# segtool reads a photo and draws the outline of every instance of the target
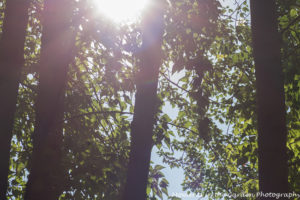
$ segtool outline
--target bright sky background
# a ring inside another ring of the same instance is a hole
[[[143,11],[143,10],[147,8],[147,4],[149,3],[149,0],[93,0],[93,1],[98,8],[99,12],[103,14],[116,23],[134,23],[139,17]]]

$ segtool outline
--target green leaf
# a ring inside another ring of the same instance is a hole
[[[290,16],[293,17],[297,17],[298,13],[296,9],[291,9],[290,12]]]
[[[155,168],[154,169],[158,171],[164,169],[165,167],[161,165],[155,165]]]

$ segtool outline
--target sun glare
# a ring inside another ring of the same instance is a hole
[[[96,6],[100,13],[104,14],[106,16],[112,20],[117,23],[123,23],[121,22],[128,23],[132,23],[136,21],[139,17],[143,9],[146,7],[148,0],[94,0]]]

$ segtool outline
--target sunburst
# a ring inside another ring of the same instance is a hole
[[[93,0],[96,7],[99,12],[109,18],[116,23],[133,23],[138,20],[143,10],[147,7],[148,1],[149,0]]]

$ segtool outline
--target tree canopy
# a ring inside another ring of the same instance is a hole
[[[34,166],[43,166],[33,152],[42,149],[36,147],[37,124],[46,111],[37,111],[43,101],[45,108],[54,112],[54,87],[59,88],[62,106],[56,109],[61,111],[61,117],[55,117],[62,139],[57,148],[61,155],[60,160],[44,159],[50,162],[49,168],[61,167],[62,182],[59,194],[59,200],[84,199],[99,199],[103,200],[122,199],[126,184],[134,134],[144,134],[142,129],[150,128],[152,134],[138,138],[136,143],[148,139],[150,152],[153,146],[158,149],[157,153],[163,160],[164,166],[150,162],[146,194],[148,200],[163,199],[177,200],[181,199],[168,193],[169,182],[161,170],[165,168],[183,168],[185,178],[182,184],[183,190],[190,194],[205,196],[209,199],[232,199],[232,194],[256,194],[259,190],[258,151],[258,133],[256,73],[253,51],[249,2],[245,0],[224,1],[212,0],[164,0],[151,2],[159,2],[159,12],[145,8],[145,12],[136,23],[116,24],[99,12],[93,0],[80,0],[58,1],[62,6],[53,6],[54,14],[51,19],[47,18],[46,5],[47,0],[24,0],[29,3],[27,7],[28,21],[26,28],[23,56],[25,62],[16,64],[20,68],[18,94],[14,104],[16,106],[12,128],[8,177],[7,199],[24,199],[28,179]],[[300,195],[300,10],[300,0],[275,1],[280,42],[280,60],[283,72],[287,137],[287,158],[289,191]],[[0,42],[5,36],[5,9],[11,0],[0,0]],[[48,47],[43,37],[48,34],[59,41],[50,53],[44,52]],[[142,123],[136,119],[148,113],[153,113],[153,124],[151,116],[142,119],[150,120],[135,133],[134,128]],[[44,91],[48,96],[42,100],[39,96],[43,75],[48,85]],[[0,84],[5,81],[4,63],[0,61]],[[156,83],[157,87],[152,96],[147,96],[146,91]],[[65,77],[59,64],[64,61]],[[62,43],[70,41],[70,47],[64,48]],[[67,32],[72,32],[71,36],[61,38]],[[49,71],[43,74],[43,69],[49,65]],[[8,95],[3,92],[0,99],[5,99]],[[58,81],[64,82],[63,90],[59,85]],[[152,71],[151,65],[155,65],[157,72]],[[156,17],[161,16],[161,22],[155,21]],[[45,153],[39,156],[50,156],[44,149]],[[7,41],[10,45],[14,45],[13,41]],[[49,121],[45,118],[45,128]],[[7,114],[1,110],[1,116]],[[175,114],[170,114],[171,107]],[[17,52],[9,55],[15,57]],[[0,60],[2,51],[0,45]]]

